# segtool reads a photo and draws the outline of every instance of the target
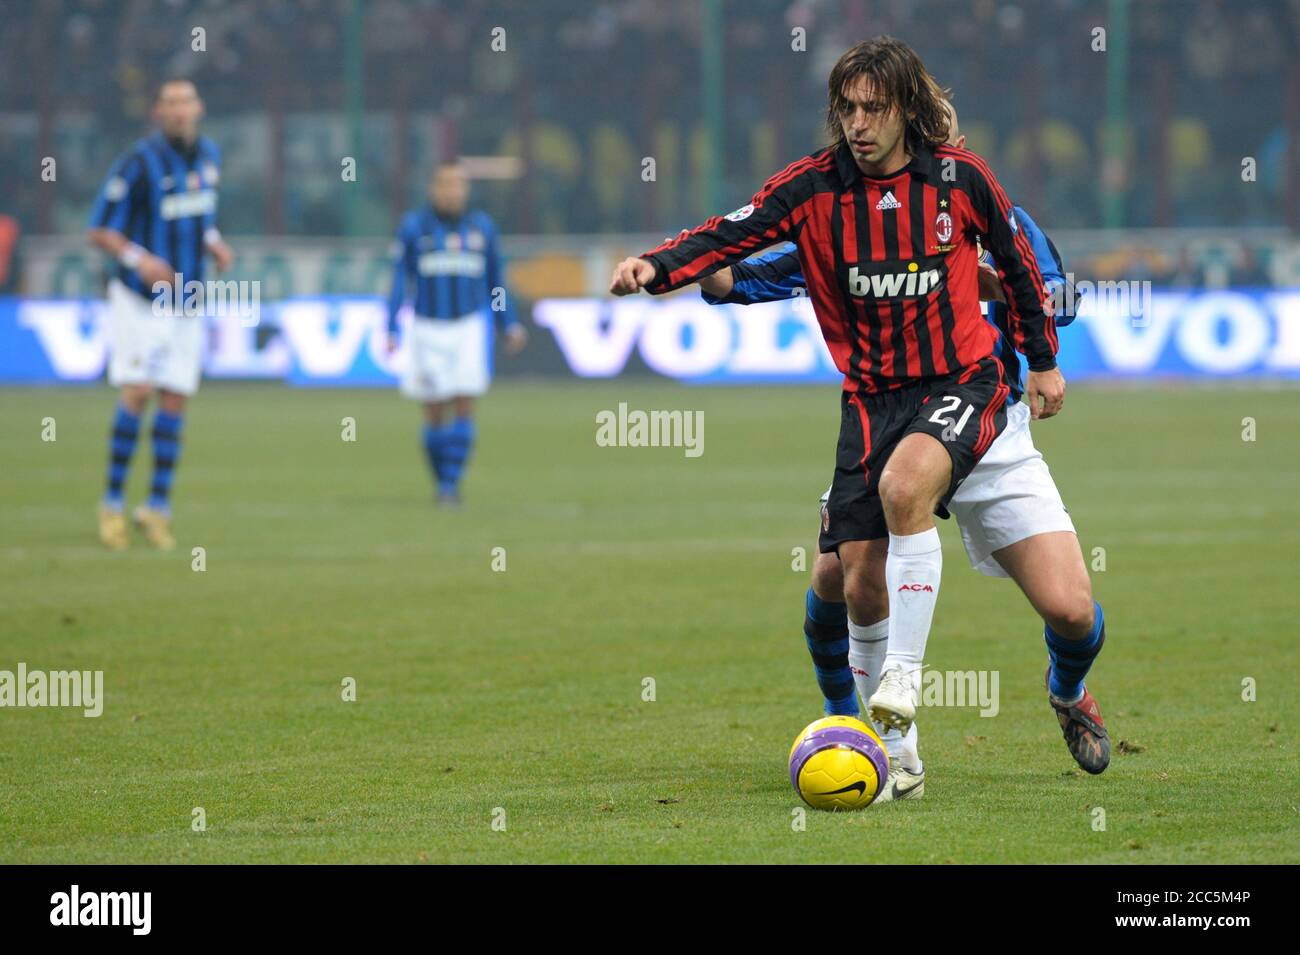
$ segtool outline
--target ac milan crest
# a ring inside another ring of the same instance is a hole
[[[951,216],[946,212],[942,212],[937,215],[935,222],[935,227],[936,237],[941,245],[948,243],[952,236],[953,230],[953,222]]]

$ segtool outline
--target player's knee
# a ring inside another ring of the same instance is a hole
[[[1086,638],[1091,631],[1094,623],[1095,607],[1090,588],[1075,587],[1057,594],[1044,612],[1045,620],[1054,632],[1067,639],[1078,640]]]
[[[860,571],[855,573],[847,573],[844,577],[844,597],[853,620],[864,625],[874,623],[888,616],[889,609],[887,588],[882,574]]]
[[[812,577],[812,588],[819,598],[828,601],[840,602],[844,600],[844,577],[841,563],[837,555],[830,553],[822,553],[817,556],[814,565]]]
[[[164,411],[170,414],[183,414],[186,404],[186,396],[180,393],[165,391],[159,391],[159,408]]]
[[[887,468],[880,478],[879,491],[882,505],[887,515],[903,516],[918,513],[927,514],[932,508],[928,490],[916,476],[900,470]]]
[[[152,397],[153,389],[148,385],[130,385],[122,389],[121,398],[123,405],[133,414],[138,414],[144,411]]]

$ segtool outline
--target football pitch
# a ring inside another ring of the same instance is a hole
[[[927,660],[935,670],[998,673],[997,715],[981,717],[978,705],[923,707],[918,718],[926,797],[849,814],[801,813],[784,764],[792,738],[821,708],[801,630],[806,573],[794,548],[813,552],[818,497],[829,481],[839,410],[836,388],[694,388],[648,381],[589,384],[500,383],[481,404],[479,440],[460,512],[435,510],[414,407],[391,391],[294,390],[279,385],[207,384],[190,408],[175,493],[177,551],[106,553],[94,537],[113,396],[106,388],[0,389],[0,669],[103,670],[104,710],[96,719],[70,708],[0,708],[0,862],[803,862],[1294,862],[1300,855],[1296,748],[1300,390],[1070,390],[1064,415],[1033,427],[1077,525],[1108,625],[1107,645],[1089,679],[1113,739],[1112,767],[1096,779],[1074,768],[1044,694],[1042,626],[1013,584],[970,570],[953,523],[942,523],[946,567]],[[627,407],[703,411],[704,450],[598,447],[596,414]],[[151,462],[148,437],[141,437],[128,490],[132,506],[145,494]],[[1255,440],[1243,440],[1243,418],[1254,418]]]

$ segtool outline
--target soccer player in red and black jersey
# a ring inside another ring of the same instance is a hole
[[[662,293],[697,281],[776,242],[794,241],[817,318],[844,382],[836,468],[820,545],[842,559],[850,621],[864,621],[869,562],[885,551],[890,610],[888,647],[879,688],[868,703],[872,718],[906,732],[914,717],[924,652],[938,592],[942,561],[934,513],[943,507],[1004,427],[1008,386],[994,353],[997,334],[980,314],[977,241],[992,251],[1007,301],[1013,342],[1029,361],[1026,396],[1034,418],[1054,416],[1062,407],[1065,385],[1054,360],[1058,341],[1039,267],[1001,187],[980,156],[945,144],[948,121],[943,92],[911,49],[893,38],[881,37],[855,46],[839,59],[828,80],[830,144],[772,177],[746,206],[619,264],[610,283],[613,294]],[[1070,669],[1085,672],[1096,649],[1069,654]]]

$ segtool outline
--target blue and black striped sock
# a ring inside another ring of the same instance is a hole
[[[1063,701],[1072,701],[1078,699],[1084,691],[1084,679],[1104,643],[1105,635],[1103,611],[1099,603],[1094,602],[1094,622],[1091,632],[1082,640],[1069,640],[1056,633],[1048,626],[1043,629],[1051,663],[1049,688],[1052,695]]]
[[[806,642],[813,661],[815,674],[824,699],[824,712],[828,715],[858,716],[859,708],[855,685],[848,660],[849,638],[846,603],[823,601],[810,586],[806,595],[806,613],[804,628]]]
[[[170,494],[180,449],[180,438],[183,419],[181,415],[159,410],[154,417],[152,436],[154,459],[154,470],[148,507],[168,512]]]
[[[440,426],[435,426],[426,422],[423,427],[422,435],[423,443],[430,467],[437,481],[441,482],[441,464],[442,450],[444,441],[445,429]]]
[[[123,506],[124,488],[127,477],[131,458],[133,454],[139,434],[140,416],[119,405],[116,409],[111,428],[105,502],[110,506],[120,510]]]
[[[472,450],[475,437],[475,425],[471,418],[458,418],[445,429],[438,471],[440,492],[451,494],[455,494]]]

